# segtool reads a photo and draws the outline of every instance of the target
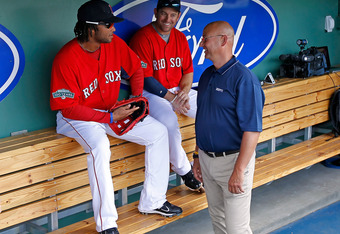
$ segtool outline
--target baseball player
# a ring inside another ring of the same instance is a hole
[[[140,29],[132,38],[130,42],[130,47],[134,50],[141,60],[145,79],[144,78],[145,85],[143,94],[149,101],[150,111],[150,115],[165,125],[167,128],[169,136],[169,144],[170,162],[174,171],[182,177],[186,186],[192,190],[200,190],[202,186],[201,182],[195,179],[191,169],[191,165],[181,144],[182,140],[177,117],[176,112],[195,118],[196,110],[196,100],[197,92],[191,89],[193,78],[193,66],[190,49],[187,41],[185,35],[178,30],[174,28],[180,16],[180,0],[159,0],[157,6],[154,10],[156,21],[149,24]]]
[[[121,136],[116,135],[111,127],[114,122],[126,117],[139,108],[128,105],[118,108],[111,112],[107,111],[117,102],[121,79],[129,79],[133,96],[142,95],[144,79],[140,61],[134,52],[127,46],[125,42],[114,34],[115,29],[114,24],[123,20],[118,17],[114,16],[110,5],[102,0],[93,0],[85,3],[78,9],[78,21],[74,29],[76,37],[65,45],[57,54],[53,63],[52,70],[50,103],[52,110],[58,110],[57,117],[57,132],[75,139],[84,149],[87,154],[87,164],[93,203],[94,216],[97,231],[101,233],[119,233],[117,227],[117,213],[115,205],[114,191],[110,169],[110,146],[107,134],[122,139],[146,146],[145,153],[145,176],[144,187],[142,191],[138,208],[142,212],[160,214],[166,216],[180,215],[183,209],[169,203],[166,199],[166,194],[169,177],[169,153],[163,149],[168,146],[168,135],[166,127],[152,117],[148,116],[141,122],[135,125],[133,129]]]

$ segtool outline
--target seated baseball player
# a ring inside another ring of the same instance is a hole
[[[196,102],[197,92],[191,88],[193,80],[193,66],[190,49],[188,43],[184,34],[175,28],[174,28],[180,16],[180,0],[159,0],[157,6],[153,11],[157,20],[141,28],[132,38],[129,45],[134,50],[141,60],[145,78],[144,95],[149,101],[150,111],[150,115],[165,125],[168,131],[169,143],[170,162],[174,171],[181,176],[186,186],[192,190],[202,191],[202,184],[193,175],[190,163],[182,146],[182,140],[177,117],[175,112],[195,118],[196,112]]]
[[[76,37],[66,44],[58,53],[55,58],[52,66],[50,103],[52,110],[58,110],[57,117],[57,132],[64,135],[75,139],[83,148],[87,155],[87,164],[97,231],[101,233],[118,233],[116,220],[118,216],[115,204],[114,191],[110,169],[110,145],[107,134],[117,138],[122,139],[146,146],[145,151],[145,179],[138,209],[142,212],[159,214],[170,217],[182,213],[182,209],[169,203],[166,199],[166,194],[169,177],[169,152],[164,151],[164,147],[168,147],[169,142],[167,128],[161,123],[148,115],[142,122],[137,123],[130,131],[120,136],[113,131],[116,122],[129,116],[140,107],[124,105],[109,112],[110,108],[116,104],[119,93],[121,79],[129,79],[133,96],[142,95],[144,79],[140,61],[134,52],[127,46],[125,42],[114,34],[115,30],[114,24],[124,20],[113,15],[111,7],[108,3],[100,0],[93,0],[85,3],[78,9],[77,22],[74,30]]]

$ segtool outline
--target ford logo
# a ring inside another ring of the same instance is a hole
[[[194,66],[194,86],[196,86],[200,76],[205,69],[212,64],[210,60],[205,60],[203,49],[199,46],[202,36],[202,32],[205,25],[212,21],[223,20],[229,22],[235,31],[234,44],[233,53],[242,63],[251,69],[261,62],[269,52],[275,43],[278,33],[278,22],[276,14],[270,5],[264,0],[237,0],[233,1],[221,0],[211,0],[207,1],[199,0],[181,0],[181,16],[176,26],[176,28],[185,34],[189,44],[192,55]],[[113,7],[114,14],[125,19],[123,22],[115,25],[117,29],[116,34],[122,38],[127,42],[138,29],[154,20],[153,9],[156,8],[157,0],[124,0]]]
[[[14,35],[8,30],[4,26],[0,25],[0,62],[1,66],[0,81],[0,101],[2,101],[14,88],[20,79],[24,69],[25,61],[24,56],[24,52],[20,44]]]

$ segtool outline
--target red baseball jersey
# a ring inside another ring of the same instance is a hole
[[[78,105],[84,106],[96,109],[107,110],[115,104],[118,98],[120,88],[121,78],[125,76],[129,77],[142,67],[140,61],[136,55],[126,44],[122,39],[115,35],[114,36],[111,43],[102,43],[99,61],[93,58],[82,49],[78,43],[76,38],[67,43],[58,53],[53,61],[52,72],[50,104],[52,110],[58,110]]]
[[[172,29],[168,44],[163,40],[150,23],[139,30],[133,37],[130,42],[130,47],[134,50],[141,60],[144,73],[144,77],[153,77],[159,81],[164,87],[168,89],[179,86],[182,75],[193,72],[193,64],[188,43],[184,34],[175,28]]]

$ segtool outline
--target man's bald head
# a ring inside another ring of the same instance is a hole
[[[220,35],[227,35],[229,43],[233,43],[234,37],[234,30],[230,24],[228,22],[224,21],[215,21],[206,25],[205,28],[213,29],[215,33],[219,34]]]
[[[217,21],[207,24],[203,31],[202,39],[200,45],[204,50],[206,59],[210,59],[213,63],[216,69],[218,69],[229,61],[233,56],[232,49],[233,51],[234,37],[234,30],[228,22],[224,21]]]

